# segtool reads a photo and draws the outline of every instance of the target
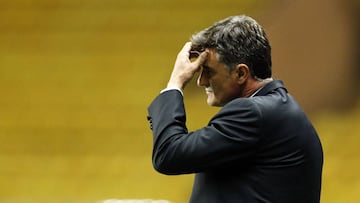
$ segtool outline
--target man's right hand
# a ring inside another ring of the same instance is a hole
[[[200,70],[202,64],[204,64],[207,58],[208,54],[206,50],[200,54],[198,58],[194,61],[193,62],[189,59],[191,47],[191,42],[187,42],[182,49],[178,54],[170,79],[168,83],[167,88],[178,88],[182,90],[184,89],[186,85],[193,77],[196,72]]]

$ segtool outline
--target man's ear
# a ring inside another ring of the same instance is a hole
[[[233,71],[234,76],[238,82],[238,84],[242,84],[246,82],[245,81],[250,77],[250,72],[249,67],[245,64],[237,64]]]

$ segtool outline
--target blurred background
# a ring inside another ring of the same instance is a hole
[[[146,118],[148,105],[166,84],[177,53],[190,36],[217,21],[231,15],[247,14],[255,18],[265,27],[273,48],[273,66],[274,78],[283,80],[288,89],[305,109],[320,135],[323,144],[325,156],[322,197],[322,203],[360,202],[360,153],[360,101],[359,96],[360,64],[360,4],[358,0],[274,0],[270,1],[252,0],[237,1],[223,0],[130,0],[0,0],[0,202],[100,202],[107,199],[164,199],[177,203],[187,202],[191,191],[193,175],[167,176],[156,173],[151,164],[152,138]],[[220,109],[206,106],[206,97],[201,88],[197,88],[194,80],[185,91],[189,130],[195,130],[207,124],[208,120]]]

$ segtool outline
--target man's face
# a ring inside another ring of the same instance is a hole
[[[225,64],[219,62],[217,57],[216,50],[210,49],[206,62],[203,64],[202,69],[197,81],[198,86],[204,86],[206,93],[208,97],[206,102],[211,106],[223,106],[230,101],[236,98],[240,97],[242,88],[240,86],[237,82],[237,77],[233,71],[229,73],[229,72]]]

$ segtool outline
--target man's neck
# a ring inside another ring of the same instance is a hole
[[[258,80],[260,79],[254,80],[256,79],[251,79],[248,81],[248,85],[245,87],[244,92],[244,96],[242,97],[250,97],[254,95],[259,90],[264,86],[274,80],[271,78],[267,78]]]

